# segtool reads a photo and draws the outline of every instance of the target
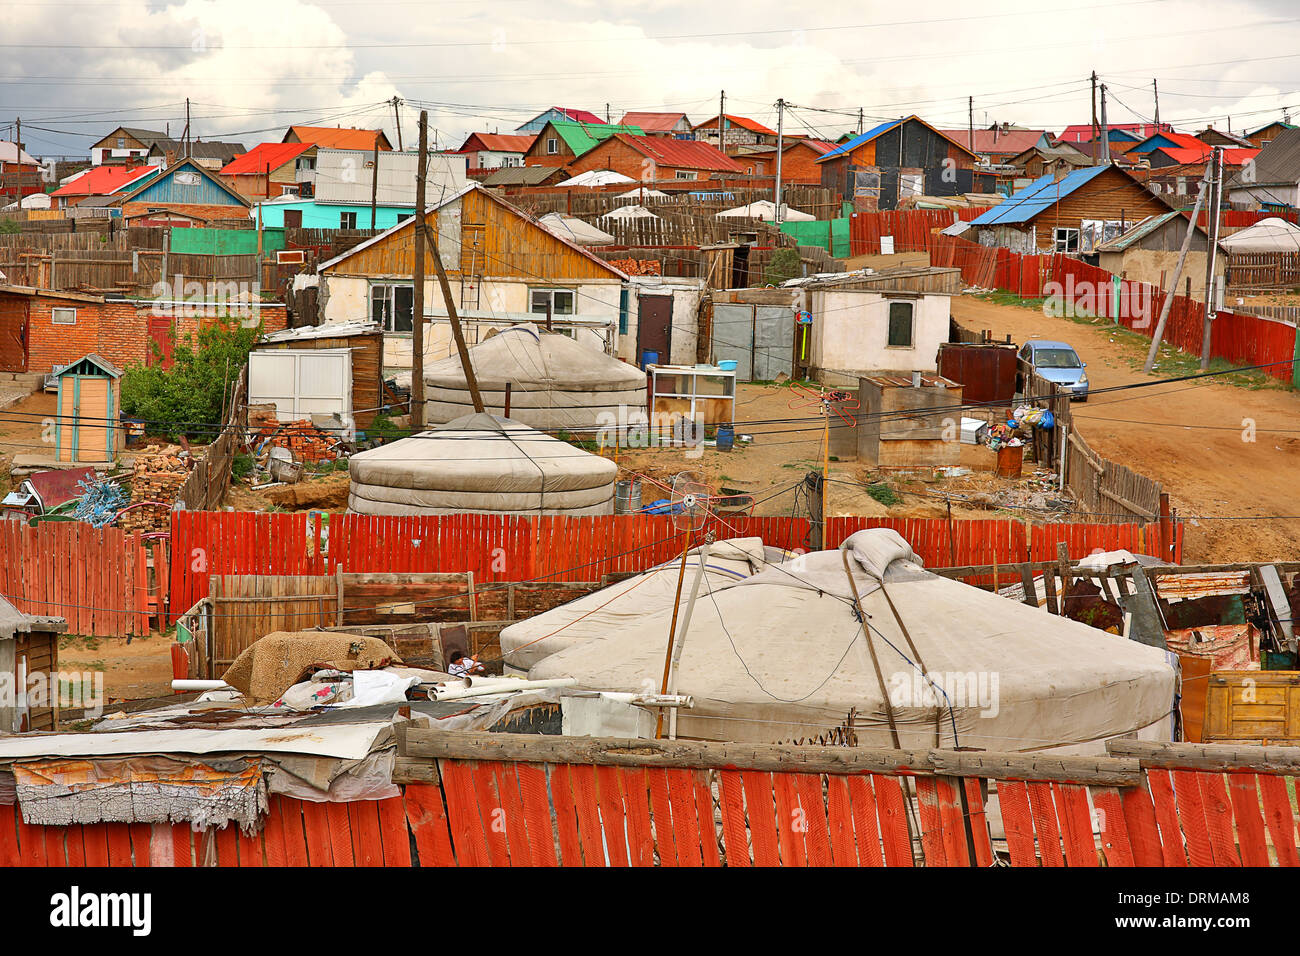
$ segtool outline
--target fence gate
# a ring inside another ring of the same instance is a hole
[[[714,305],[713,334],[714,361],[733,360],[737,362],[736,381],[772,381],[781,373],[793,375],[794,325],[793,309],[785,306],[770,306],[730,303],[719,303]]]

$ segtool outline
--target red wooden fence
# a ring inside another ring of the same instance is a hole
[[[115,528],[98,529],[81,522],[42,522],[33,527],[17,521],[0,521],[0,593],[25,613],[65,617],[70,633],[99,636],[147,635],[165,585],[150,587],[149,556],[142,536],[127,534]],[[155,557],[164,566],[165,545],[154,544]]]
[[[246,512],[178,512],[173,515],[170,612],[173,620],[206,595],[210,574],[332,574],[340,567],[349,572],[473,572],[476,582],[545,580],[590,582],[607,573],[642,571],[679,554],[685,539],[668,516],[518,517],[491,515],[453,515],[404,518],[349,515],[266,514]],[[834,548],[856,530],[887,526],[900,532],[929,567],[1055,559],[1055,539],[1067,540],[1074,558],[1115,547],[1158,554],[1157,532],[1134,525],[1067,525],[1033,528],[1005,519],[931,519],[833,518],[828,520],[825,547]],[[807,518],[731,518],[711,520],[696,536],[712,531],[718,539],[757,535],[773,547],[808,549],[810,524]]]
[[[1154,332],[1166,294],[1154,286],[1132,280],[1120,280],[1111,273],[1064,254],[1022,255],[1003,249],[985,247],[957,237],[934,236],[930,252],[931,265],[961,268],[964,282],[977,287],[1003,289],[1027,298],[1055,296],[1061,306],[1073,308],[1081,314],[1103,317],[1149,338]],[[1220,311],[1213,322],[1210,355],[1237,365],[1268,365],[1264,371],[1273,378],[1292,382],[1297,327],[1285,322],[1244,313]],[[1200,356],[1203,336],[1203,304],[1186,296],[1174,296],[1162,341],[1190,354]]]
[[[999,773],[996,780],[908,771],[839,773],[463,760],[438,760],[439,783],[406,785],[401,796],[374,801],[316,803],[272,795],[262,827],[250,836],[233,827],[194,831],[188,823],[43,826],[24,823],[18,805],[0,805],[0,867],[160,866],[736,866],[987,867],[993,865],[995,847],[1009,865],[1036,867],[1298,866],[1295,819],[1283,771],[1246,768],[1226,773],[1144,766],[1124,787],[1028,779],[1032,774]],[[997,805],[983,798],[988,783],[996,787]],[[994,843],[995,822],[1005,835],[1005,848]],[[1118,766],[1122,761],[1099,758],[1099,765]]]

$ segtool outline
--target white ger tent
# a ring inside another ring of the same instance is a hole
[[[608,245],[614,243],[614,237],[581,219],[555,212],[543,215],[538,221],[539,225],[558,237],[579,245]]]
[[[635,179],[611,170],[589,170],[557,184],[561,186],[578,187],[596,187],[610,185],[619,185],[633,183]]]
[[[619,422],[619,415],[644,414],[646,403],[646,374],[637,368],[579,343],[564,334],[547,332],[527,322],[505,329],[468,350],[486,412],[505,414],[505,385],[510,384],[510,419],[543,430],[590,429]],[[453,355],[425,366],[425,423],[439,425],[474,411],[459,356]]]
[[[1101,740],[1134,732],[1152,739],[1168,739],[1177,675],[1163,652],[927,572],[908,544],[892,530],[878,529],[853,534],[840,550],[809,553],[725,586],[705,581],[683,643],[676,693],[693,696],[695,707],[679,711],[679,737],[738,742],[779,742],[812,737],[843,724],[852,710],[859,746],[893,747],[886,705],[888,699],[903,748],[962,746],[992,750],[1097,749]],[[634,692],[661,684],[672,602],[646,606],[644,616],[618,629],[605,628],[532,666],[531,678],[574,677],[580,689]],[[848,568],[865,612],[865,626],[857,616]]]
[[[1261,220],[1250,226],[1219,239],[1220,246],[1234,253],[1300,252],[1300,228],[1280,218],[1272,217]]]
[[[757,219],[770,222],[775,221],[776,209],[775,203],[769,200],[759,200],[749,204],[722,211],[716,214],[718,218],[744,218]],[[787,222],[804,221],[815,221],[815,216],[789,207],[787,204],[782,204],[782,220]]]
[[[466,416],[433,429],[353,456],[349,461],[350,485],[348,511],[360,514],[397,515],[476,513],[590,515],[612,514],[616,466],[612,461],[589,453],[522,424],[484,413]]]
[[[638,622],[650,610],[672,605],[680,574],[680,557],[546,612],[508,626],[499,635],[506,672],[523,676],[539,660],[593,637]],[[716,588],[741,580],[763,569],[766,564],[786,560],[790,554],[775,548],[766,548],[760,538],[748,537],[720,541],[711,546],[704,572],[706,579]],[[688,574],[694,575],[701,548],[688,551]]]
[[[643,219],[656,220],[660,218],[642,205],[634,204],[616,207],[599,218],[603,219],[622,220]]]

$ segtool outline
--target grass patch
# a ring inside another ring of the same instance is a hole
[[[1008,306],[1019,307],[1041,312],[1046,299],[1042,297],[1034,298],[1035,297],[1025,298],[1009,291],[995,291],[986,293],[977,293],[973,297],[982,301],[1001,306]]]
[[[893,506],[899,503],[902,499],[888,483],[883,482],[875,484],[869,485],[867,489],[868,495],[881,504],[887,507]]]

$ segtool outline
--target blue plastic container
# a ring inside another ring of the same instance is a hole
[[[728,424],[726,425],[718,425],[716,433],[716,447],[718,451],[729,451],[733,450],[734,444],[734,425]]]
[[[641,354],[641,364],[643,369],[649,366],[659,364],[659,351],[643,350]]]
[[[735,371],[739,363],[735,360],[722,360],[717,363],[718,368],[724,371]]]

